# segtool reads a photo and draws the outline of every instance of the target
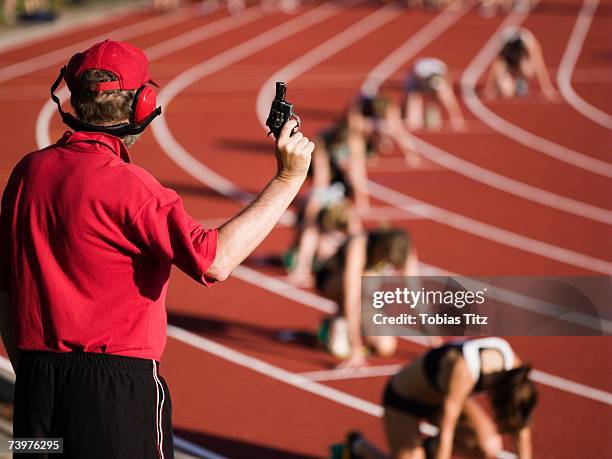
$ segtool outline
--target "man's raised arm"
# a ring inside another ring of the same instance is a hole
[[[243,210],[219,228],[216,257],[214,261],[205,274],[217,280],[225,280],[231,273],[263,240],[270,233],[298,192],[306,177],[314,147],[313,143],[299,132],[291,135],[292,130],[297,126],[296,120],[289,120],[282,129],[276,144],[277,172],[275,176],[258,196]]]

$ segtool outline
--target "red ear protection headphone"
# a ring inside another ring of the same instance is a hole
[[[153,88],[143,85],[135,93],[131,109],[132,122],[138,125],[142,125],[150,115],[154,113],[156,109],[156,94]]]
[[[76,131],[100,132],[110,134],[118,137],[122,137],[128,135],[136,135],[142,133],[147,126],[152,122],[154,118],[161,114],[161,107],[156,107],[156,94],[153,88],[143,85],[136,90],[131,108],[130,118],[129,122],[110,126],[98,126],[83,122],[79,120],[71,114],[63,111],[61,107],[61,102],[55,93],[65,76],[66,72],[65,66],[59,71],[61,72],[51,88],[51,98],[56,103],[63,122]],[[119,83],[116,81],[98,83],[95,90],[100,91],[120,89]]]

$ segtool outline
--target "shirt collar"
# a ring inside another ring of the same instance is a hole
[[[125,162],[130,163],[131,161],[127,148],[121,139],[112,135],[104,133],[79,131],[74,132],[66,131],[57,144],[68,145],[77,144],[80,149],[84,149],[98,151],[107,151],[119,157]]]

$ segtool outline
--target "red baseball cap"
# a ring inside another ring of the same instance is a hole
[[[135,90],[147,83],[155,84],[151,79],[149,71],[149,62],[142,50],[127,43],[113,41],[108,39],[94,45],[85,51],[74,55],[68,63],[65,76],[65,81],[71,91],[79,85],[81,76],[86,70],[93,69],[106,70],[116,75],[117,81],[99,83],[92,90],[97,91],[118,90]]]

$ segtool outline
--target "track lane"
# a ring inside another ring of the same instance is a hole
[[[540,228],[544,231],[541,234],[544,236],[549,236],[550,231],[547,224],[550,221],[555,220],[546,213],[542,213],[540,208],[534,212],[523,212],[525,209],[520,210],[521,208],[517,206],[512,206],[512,204],[508,204],[504,205],[504,203],[512,202],[509,198],[505,201],[497,199],[504,194],[492,192],[491,201],[495,204],[490,207],[491,209],[495,208],[503,211],[504,215],[507,215],[507,210],[510,206],[513,210],[517,207],[519,208],[515,211],[520,215],[510,215],[509,218],[510,227],[520,227],[529,226],[524,224],[524,218],[521,218],[525,215],[543,215],[545,226]],[[452,35],[452,30],[458,29],[457,24],[448,31],[443,38],[445,38],[444,45],[452,46],[452,41],[457,42],[458,41],[456,36]],[[605,226],[599,226],[595,225],[592,229],[594,230],[595,234],[606,234],[606,230],[610,229]],[[571,217],[568,221],[568,227],[573,227],[573,224],[582,223],[580,219],[572,220]],[[308,101],[312,102],[314,94],[308,94],[304,96],[304,102]],[[484,198],[482,194],[474,194],[474,196],[478,195],[479,199],[471,200],[471,202],[476,203],[476,202],[480,203],[480,200]],[[609,253],[610,247],[608,242],[602,242],[603,246]],[[439,187],[439,183],[444,183],[440,180],[436,180],[434,186],[433,184],[434,192],[436,187]],[[601,244],[600,247],[595,248],[592,253],[601,253],[600,249],[603,248]],[[394,183],[397,183],[401,178],[401,171],[394,175],[398,176]],[[481,206],[479,209],[476,209],[476,214],[482,214],[484,210]],[[420,174],[413,174],[411,177],[414,181],[415,178],[418,181]],[[571,233],[568,238],[565,239],[566,242],[575,239]],[[438,174],[442,175],[443,173],[439,171],[435,171],[430,174],[437,176]],[[461,206],[446,206],[446,208],[461,208]],[[419,184],[414,185],[416,186],[409,188],[412,189],[419,189]],[[311,72],[316,72],[318,68],[309,70]],[[262,112],[259,113],[260,121],[262,120]],[[458,193],[453,196],[462,196],[462,194]],[[299,79],[294,83],[299,84]],[[479,26],[479,30],[483,30],[483,28]],[[544,237],[544,240],[548,240],[548,237]],[[433,193],[433,195],[437,195],[440,193]],[[302,92],[303,93],[307,90],[303,89]],[[587,226],[591,222],[586,222]],[[468,196],[471,194],[467,193],[465,194]],[[389,176],[393,176],[393,174],[389,174]],[[280,74],[279,78],[283,76]],[[476,186],[473,188],[478,189]],[[471,34],[472,37],[475,34]],[[432,191],[431,189],[426,191]],[[505,227],[505,221],[503,227]],[[488,193],[486,196],[488,197]]]
[[[599,4],[599,0],[584,0],[568,41],[568,43],[560,63],[557,78],[557,83],[558,87],[566,101],[576,110],[586,117],[608,129],[612,129],[612,116],[587,102],[576,93],[571,82],[576,63],[583,49],[584,42],[589,32],[596,9]]]
[[[609,57],[610,30],[612,26],[612,21],[610,17],[612,10],[612,3],[608,0],[599,3],[586,37],[582,51],[579,55],[575,70],[571,76],[573,87],[577,94],[589,104],[609,115],[612,110],[612,92],[610,88],[612,84],[612,66]]]
[[[173,390],[174,422],[177,432],[186,438],[232,457],[259,457],[284,459],[309,457],[328,458],[326,452],[329,445],[339,441],[344,437],[348,424],[358,426],[366,431],[380,446],[385,447],[379,419],[333,402],[236,365],[170,338],[162,367],[162,371]],[[294,412],[296,416],[288,416],[287,412]]]
[[[584,117],[567,104],[538,103],[529,105],[529,110],[524,112],[528,116],[511,116],[504,105],[496,105],[493,111],[501,120],[492,119],[486,108],[481,108],[483,101],[471,97],[473,105],[471,109],[502,134],[519,143],[530,146],[538,152],[549,155],[556,154],[559,159],[591,172],[612,179],[612,159],[607,148],[599,142],[591,140],[609,137],[609,130]],[[558,67],[567,42],[562,38],[569,36],[574,24],[576,15],[571,14],[553,15],[540,13],[537,6],[531,14],[515,13],[510,14],[514,19],[509,19],[512,24],[521,25],[534,33],[542,45],[545,60],[549,68]],[[469,95],[466,91],[468,76],[473,71],[476,76],[487,70],[474,61],[464,74],[464,97]],[[560,3],[575,8],[575,1],[565,0]],[[555,119],[554,123],[544,122]]]
[[[304,372],[333,367],[335,360],[311,346],[306,338],[287,343],[282,342],[278,333],[284,330],[300,331],[313,333],[324,313],[306,302],[304,298],[297,296],[293,299],[282,297],[282,288],[271,288],[261,283],[247,283],[235,278],[206,292],[204,297],[198,295],[198,286],[190,286],[188,278],[180,274],[170,290],[172,297],[169,303],[170,323],[210,337],[220,342],[294,372]],[[561,376],[575,382],[609,392],[612,388],[609,380],[599,377],[599,372],[609,368],[610,338],[588,337],[510,337],[519,354],[543,372]],[[423,348],[401,340],[399,353],[391,359],[372,358],[373,365],[393,364],[405,362],[414,356],[414,348],[421,352]],[[257,304],[253,305],[244,298],[258,298]],[[564,359],[551,359],[551,355],[563,355]],[[593,355],[595,359],[584,359],[583,355]],[[537,348],[533,348],[534,341],[541,343]]]
[[[486,185],[541,204],[599,222],[610,224],[612,213],[608,210],[559,194],[554,193],[514,179],[505,174],[484,168],[473,162],[468,161],[454,154],[452,148],[445,150],[438,148],[422,139],[422,133],[418,133],[419,137],[414,139],[417,148],[423,156],[433,162]],[[402,86],[401,80],[404,76],[400,74],[402,68],[407,73],[407,66],[411,57],[422,51],[423,41],[420,36],[424,30],[412,36],[408,40],[371,70],[362,86],[363,90],[371,90],[385,83],[392,88],[398,88]],[[445,36],[437,40],[434,45],[439,41],[445,41],[444,47],[440,48],[443,52],[459,43],[471,43],[464,39],[453,41],[443,39],[452,34],[452,28]],[[476,134],[485,135],[489,134],[490,130],[483,130],[472,124],[469,128],[469,134],[476,138]],[[481,43],[477,41],[474,45],[475,51]],[[397,77],[392,81],[385,82],[391,76]],[[443,137],[449,135],[447,130],[442,132]],[[450,60],[451,68],[455,63]],[[437,19],[443,19],[444,13]],[[260,99],[265,93],[260,92]],[[487,30],[480,26],[479,30]],[[462,56],[461,52],[455,55]],[[450,136],[454,140],[456,136]],[[267,91],[265,95],[269,97]]]
[[[525,146],[514,141],[513,136],[498,135],[481,137],[488,142],[467,156],[462,152],[461,156],[469,160],[476,159],[476,163],[501,173],[507,166],[508,170],[506,175],[532,185],[609,210],[611,202],[609,198],[610,180],[604,176],[588,172],[593,165],[589,163],[589,170],[585,170],[547,156],[541,155]],[[492,109],[495,114],[501,116],[500,123],[508,123],[506,117],[512,121],[517,120],[524,123],[527,119],[536,130],[539,124],[558,126],[564,121],[563,112],[575,117],[575,113],[569,109],[564,112],[557,105],[543,104],[532,97],[526,100],[498,101],[492,102],[487,110]],[[559,158],[567,157],[578,164],[582,158],[574,158],[574,153],[561,151],[555,147],[555,152],[559,154]],[[533,115],[539,109],[549,110],[547,117]],[[475,61],[457,61],[455,65],[462,68]],[[555,119],[560,118],[554,125],[548,122],[552,117],[552,110],[555,114]],[[564,124],[563,129],[572,133],[577,131]],[[467,71],[461,75],[465,84],[467,79]],[[519,16],[513,23],[521,23]],[[482,41],[491,39],[490,34]],[[478,105],[483,101],[472,101]],[[466,55],[458,55],[459,60]],[[478,72],[484,69],[478,66]],[[447,143],[449,139],[440,139]],[[590,183],[585,188],[584,183]],[[529,167],[522,167],[529,163]],[[533,17],[534,12],[528,19]],[[492,38],[494,44],[496,39]]]
[[[607,260],[612,260],[612,226],[582,218],[553,209],[547,208],[528,200],[520,199],[498,190],[485,187],[465,177],[458,175],[451,170],[425,172],[411,176],[411,180],[407,184],[403,172],[379,174],[370,174],[371,179],[378,182],[385,183],[395,189],[400,189],[413,197],[445,209],[451,209],[473,219],[494,224],[515,233],[524,235],[581,253]],[[579,238],[576,234],[592,234],[594,238]]]
[[[207,161],[209,165],[213,160],[214,162],[215,154],[213,153],[207,153]],[[219,162],[226,164],[227,155],[218,155],[215,157],[219,158]],[[177,128],[178,130],[183,129],[187,130],[184,123],[178,123]],[[201,148],[201,144],[194,146],[194,149],[188,148],[188,151],[197,151],[198,148]],[[245,158],[241,160],[240,164],[242,164],[248,168],[249,164],[244,163],[249,159]],[[173,143],[172,149],[176,149],[178,147]],[[250,178],[257,180],[256,176],[254,175]],[[192,166],[191,165],[186,169],[190,170]],[[252,187],[254,188],[260,186],[259,184]],[[222,72],[220,77],[220,78],[224,77]],[[196,83],[195,87],[199,87]],[[319,91],[323,90],[320,87]],[[231,136],[229,134],[226,138]],[[337,57],[341,59],[341,56]],[[306,91],[302,91],[303,94]],[[258,179],[261,180],[261,177]]]
[[[462,159],[501,175],[534,187],[598,207],[609,212],[612,208],[612,199],[609,194],[610,180],[536,153],[515,143],[510,139],[499,136],[468,115],[467,120],[473,127],[473,132],[469,131],[460,135],[456,134],[416,133],[425,141]],[[523,117],[526,108],[514,103],[506,106],[507,115],[515,117]]]
[[[298,371],[304,368],[309,360],[308,354],[313,355],[308,349],[304,349],[304,354],[295,361],[295,349],[290,345],[281,345],[276,349],[270,335],[270,320],[274,315],[268,308],[277,308],[277,314],[286,314],[285,308],[290,310],[291,316],[285,324],[295,323],[297,312],[301,316],[301,308],[296,309],[292,305],[274,300],[274,294],[265,294],[263,297],[270,296],[269,301],[261,301],[256,309],[258,313],[253,328],[244,329],[238,324],[238,332],[232,332],[236,319],[228,319],[226,314],[241,318],[248,314],[253,318],[252,306],[243,302],[231,306],[232,312],[224,308],[217,308],[217,313],[226,317],[226,321],[217,319],[216,326],[218,331],[223,332],[223,337],[218,337],[206,328],[202,328],[200,321],[191,319],[185,322],[192,325],[190,329],[238,350],[243,353],[292,371]],[[562,412],[570,405],[577,418],[587,418],[593,415],[592,419],[605,420],[609,412],[605,405],[590,403],[581,403],[578,397],[544,387],[540,387],[543,403],[549,402],[536,414],[537,426],[550,424],[546,417],[552,412]],[[369,380],[334,382],[324,384],[377,404],[383,379],[378,378],[375,385]],[[546,429],[539,435],[537,454],[546,453],[559,455],[564,449],[553,446],[560,444],[551,442],[551,435],[557,435],[569,427],[566,422],[559,422],[559,428],[553,431]],[[595,434],[583,436],[569,433],[565,437],[569,443],[561,445],[573,451],[582,448],[586,451],[599,451],[601,446],[599,440],[590,443]],[[410,343],[402,342],[399,358],[407,360],[412,358],[423,349]],[[359,421],[349,421],[345,419],[339,422],[348,424],[346,428],[360,426]],[[186,288],[196,288],[184,275]],[[532,346],[531,339],[523,338],[523,344]],[[196,315],[199,305],[191,305]],[[511,338],[512,343],[520,349],[520,344]],[[551,341],[551,345],[556,346],[553,339],[544,339],[544,342]],[[192,294],[186,293],[180,288],[181,293],[193,298]],[[228,328],[219,328],[219,322],[225,324]],[[382,359],[374,359],[375,364],[382,363]],[[236,309],[243,309],[243,314],[237,314]],[[207,318],[204,323],[209,323],[208,314],[202,314]],[[262,321],[265,325],[258,327],[258,321]],[[394,357],[391,362],[399,362]],[[543,364],[551,360],[543,359]],[[554,410],[547,404],[552,403]],[[261,341],[268,342],[262,346]],[[281,318],[280,325],[285,322]],[[262,304],[267,306],[261,309]],[[305,323],[299,319],[300,324]]]
[[[188,9],[159,15],[152,15],[140,21],[109,30],[95,36],[89,36],[80,42],[73,42],[62,48],[54,48],[50,51],[24,59],[21,58],[17,61],[0,69],[0,83],[15,79],[58,64],[64,64],[69,57],[75,53],[79,52],[97,42],[107,39],[110,34],[114,39],[119,41],[129,39],[145,33],[162,30],[167,27],[192,18],[193,7]]]
[[[52,51],[69,46],[77,42],[81,42],[86,35],[91,37],[114,30],[118,28],[137,24],[154,16],[149,10],[142,9],[138,11],[131,11],[121,12],[108,16],[100,20],[96,20],[92,23],[83,25],[79,24],[75,25],[69,29],[65,29],[58,33],[54,33],[46,34],[29,42],[14,47],[10,46],[5,49],[0,44],[0,69],[8,64],[12,64],[35,56],[39,56]],[[2,43],[7,42],[2,39]]]
[[[291,66],[291,70],[289,70],[289,67],[282,71],[278,74],[270,78],[267,83],[266,90],[270,89],[269,88],[270,81],[274,79],[286,79],[291,76],[294,71],[294,65],[300,66],[297,64],[293,64],[292,62]],[[309,101],[313,101],[315,96],[314,94],[305,94],[307,89],[303,88],[301,93],[304,97],[304,101],[308,100]],[[260,110],[260,106],[258,104],[258,115],[260,119],[260,122],[262,122],[265,116],[265,113],[263,113],[263,110]],[[603,226],[599,226],[596,230],[598,234],[603,232],[604,235],[607,228]],[[309,73],[315,72],[324,65],[319,65],[318,67],[314,67],[314,69],[309,67]],[[456,24],[455,26],[450,28],[449,32],[445,34],[445,37],[449,36],[451,31],[458,28]],[[495,204],[501,208],[507,208],[508,206],[498,202]],[[511,223],[522,222],[524,219],[516,219],[518,220],[511,219]],[[609,244],[604,242],[603,245],[609,252]],[[593,253],[601,253],[596,248]],[[258,102],[262,95],[262,92],[259,93]],[[323,88],[316,88],[319,92],[323,90]],[[540,211],[533,213],[536,215],[540,215]],[[295,84],[299,84],[299,79],[295,81]],[[482,194],[478,195],[479,199],[482,199]],[[454,39],[457,43],[456,37],[452,37],[451,40]],[[471,202],[479,202],[479,200],[474,200]],[[529,213],[525,212],[521,215],[526,215]],[[483,30],[483,28],[479,26],[479,30]],[[455,208],[453,207],[446,207],[449,208]],[[346,97],[350,97],[348,94]],[[571,218],[569,221],[572,222]],[[482,214],[482,209],[480,211]],[[573,238],[570,239],[573,240]]]
[[[539,405],[534,415],[534,450],[537,458],[573,458],[583,456],[595,458],[606,458],[612,451],[612,447],[601,442],[601,433],[596,429],[584,429],[580,428],[568,429],[568,422],[567,413],[572,412],[571,423],[575,426],[608,425],[612,419],[609,407],[590,401],[584,402],[577,396],[566,396],[555,390],[538,387],[539,393]],[[376,395],[382,394],[387,378],[369,378],[365,380],[354,381],[348,380],[324,382],[329,386],[372,401],[376,401]]]

